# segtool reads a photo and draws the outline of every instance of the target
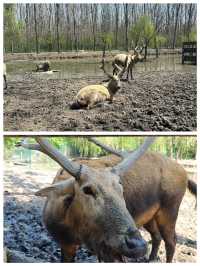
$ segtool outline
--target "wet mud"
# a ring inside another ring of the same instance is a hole
[[[99,104],[90,110],[83,109],[75,110],[69,108],[79,90],[86,85],[100,84],[106,77],[88,77],[64,79],[51,78],[50,74],[47,79],[40,74],[28,74],[12,77],[8,80],[8,88],[4,93],[4,130],[9,131],[192,131],[196,130],[196,94],[197,88],[196,77],[196,73],[188,72],[158,71],[148,71],[144,72],[135,72],[135,80],[128,82],[122,81],[122,86],[115,96],[113,103],[109,103]]]

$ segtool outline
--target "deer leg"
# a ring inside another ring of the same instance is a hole
[[[74,262],[77,248],[77,245],[73,245],[75,244],[71,245],[62,245],[61,248],[61,261],[62,263],[66,262],[70,263],[68,262]]]
[[[133,75],[133,67],[132,65],[130,69],[131,75],[131,80],[134,80]]]
[[[173,256],[175,251],[176,241],[175,225],[178,212],[178,209],[171,212],[167,212],[169,211],[165,209],[162,210],[162,209],[157,213],[156,218],[157,224],[161,235],[165,243],[166,255],[166,262],[172,262]]]
[[[6,75],[3,75],[4,81],[4,89],[7,89],[7,82]]]
[[[144,225],[144,228],[150,233],[152,240],[152,248],[151,253],[149,257],[149,261],[155,261],[157,259],[157,255],[161,240],[161,236],[155,219],[152,219],[151,221]]]
[[[128,66],[127,71],[126,81],[127,80],[129,80],[129,76],[130,66]]]

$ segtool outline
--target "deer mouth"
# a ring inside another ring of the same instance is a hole
[[[141,238],[142,239],[135,238],[129,239],[131,238],[125,238],[125,241],[122,246],[122,254],[128,257],[137,259],[143,257],[144,257],[147,252],[147,244],[145,240]]]

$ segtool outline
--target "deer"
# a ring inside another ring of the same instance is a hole
[[[176,238],[175,227],[180,205],[187,187],[190,192],[196,196],[197,191],[195,182],[187,178],[187,174],[183,167],[173,160],[163,156],[160,153],[147,151],[148,147],[155,141],[155,137],[148,137],[142,146],[135,151],[129,152],[124,152],[118,151],[90,137],[88,140],[99,146],[110,154],[102,157],[96,160],[80,159],[75,160],[74,163],[87,167],[94,170],[93,178],[95,185],[90,180],[87,184],[87,193],[93,198],[98,196],[97,188],[96,177],[100,176],[101,187],[105,182],[110,181],[110,172],[117,174],[117,181],[121,188],[126,207],[133,220],[134,229],[136,225],[137,230],[143,227],[150,233],[152,240],[152,249],[149,257],[149,261],[156,261],[161,239],[165,241],[166,257],[166,262],[172,262],[176,244]],[[47,200],[44,211],[44,221],[48,230],[61,245],[62,261],[73,261],[78,244],[70,243],[72,236],[68,236],[69,231],[69,227],[64,227],[62,218],[64,211],[69,212],[62,209],[64,196],[71,192],[74,188],[69,191],[65,190],[62,194],[57,187],[64,189],[64,183],[71,184],[73,175],[63,167],[57,173],[51,186],[40,190],[36,195],[47,197]],[[125,261],[124,256],[133,257],[122,250],[117,252],[111,248],[100,244],[100,238],[98,238],[99,247],[96,253],[100,261],[114,261],[116,258],[121,261]],[[92,205],[82,200],[86,207],[77,205],[79,218],[77,216],[76,226],[81,217],[87,218],[88,215],[82,216],[80,212],[86,209],[93,213]],[[24,148],[35,149],[46,153],[45,149],[40,146],[22,144]],[[86,222],[88,229],[93,236],[97,233],[93,231],[94,226]],[[64,221],[65,226],[69,226],[69,215]],[[73,201],[70,197],[70,202],[67,203],[67,208]],[[51,192],[57,189],[56,196]],[[64,195],[62,199],[59,198],[59,193]],[[72,222],[74,223],[73,216],[70,211]],[[104,213],[104,221],[110,220],[106,218]],[[50,157],[55,159],[55,157],[48,153]],[[105,183],[106,186],[111,191],[109,185]],[[95,250],[93,247],[89,245],[90,249]],[[113,226],[116,225],[111,218]],[[115,195],[114,190],[111,195]],[[49,200],[52,196],[52,202]],[[63,240],[62,235],[65,236]]]
[[[4,62],[3,67],[3,88],[6,89],[7,89],[7,76],[6,69],[6,65]]]
[[[129,80],[129,72],[131,76],[131,80],[133,80],[133,66],[138,62],[143,60],[143,56],[141,54],[144,48],[143,46],[138,52],[138,48],[136,47],[135,46],[133,54],[117,54],[114,58],[112,63],[113,69],[113,74],[117,73],[117,69],[116,65],[119,66],[126,67],[127,73],[126,79]]]
[[[41,62],[37,64],[36,65],[36,72],[46,72],[50,70],[50,62],[48,61],[43,61],[45,62]]]
[[[92,108],[98,103],[108,101],[111,103],[113,102],[113,98],[114,96],[121,87],[121,81],[120,81],[126,68],[125,64],[123,68],[121,68],[117,65],[114,66],[118,69],[118,73],[113,74],[113,75],[109,74],[105,68],[105,60],[104,56],[103,56],[100,67],[107,76],[108,77],[108,81],[102,84],[88,85],[80,89],[75,98],[75,100],[71,105],[71,109],[74,109],[85,108],[88,110]]]
[[[52,184],[46,187],[41,189],[35,193],[36,196],[45,197],[46,201],[43,212],[43,221],[48,231],[61,246],[61,262],[72,262],[77,248],[80,244],[83,244],[96,255],[100,261],[110,262],[116,259],[122,259],[122,256],[137,258],[143,257],[147,251],[147,243],[142,237],[136,226],[134,221],[127,209],[123,194],[123,187],[120,180],[124,176],[126,172],[146,151],[153,142],[154,138],[149,137],[140,148],[132,153],[126,158],[112,167],[98,168],[93,165],[89,166],[82,161],[71,161],[65,156],[46,139],[43,137],[35,136],[36,143],[29,143],[25,138],[19,145],[27,149],[36,150],[45,154],[59,164],[63,168],[57,174]],[[62,178],[64,173],[64,180]]]

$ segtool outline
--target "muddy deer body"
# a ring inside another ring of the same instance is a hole
[[[45,62],[38,63],[36,66],[36,72],[46,72],[50,70],[50,62],[49,61],[45,61]]]
[[[6,89],[7,89],[7,78],[6,75],[7,77],[6,69],[6,65],[4,62],[3,67],[3,88]]]
[[[143,60],[143,56],[141,55],[143,48],[138,52],[137,49],[135,49],[133,54],[117,54],[114,58],[113,63],[112,61],[113,70],[113,74],[117,73],[117,70],[116,65],[121,67],[125,67],[127,72],[127,76],[126,78],[128,81],[129,77],[129,73],[130,75],[132,80],[134,79],[133,76],[133,68],[136,63],[142,60]]]
[[[103,84],[99,84],[89,85],[81,89],[80,90],[76,96],[75,100],[73,104],[72,102],[71,109],[76,109],[84,107],[88,109],[90,109],[96,105],[98,103],[107,101],[112,102],[113,98],[117,91],[121,88],[121,84],[120,80],[125,70],[126,66],[126,65],[122,68],[116,65],[117,70],[118,68],[118,73],[111,75],[105,70],[104,62],[104,58],[103,57],[101,68],[108,77],[109,81]]]
[[[46,226],[49,231],[60,244],[62,251],[62,257],[64,261],[73,261],[77,247],[80,243],[85,243],[93,252],[97,254],[100,260],[109,261],[113,261],[117,258],[122,260],[122,255],[130,257],[138,257],[144,254],[145,246],[136,228],[143,226],[151,235],[152,241],[152,248],[150,256],[150,260],[156,259],[159,246],[162,238],[164,240],[166,249],[166,258],[167,262],[171,262],[174,254],[176,242],[175,226],[179,208],[181,202],[187,187],[195,194],[196,184],[188,181],[185,170],[178,164],[174,161],[154,152],[148,152],[144,154],[145,150],[141,148],[140,150],[133,153],[125,153],[115,152],[110,149],[108,151],[117,155],[106,156],[96,160],[78,160],[74,161],[84,168],[77,171],[80,179],[78,184],[74,184],[72,173],[65,169],[59,170],[53,182],[53,185],[38,192],[37,195],[47,197],[46,204],[44,210],[44,221]],[[82,197],[84,192],[87,197]],[[121,200],[123,195],[125,201]],[[116,178],[116,173],[120,177]],[[100,146],[105,149],[104,145]]]

